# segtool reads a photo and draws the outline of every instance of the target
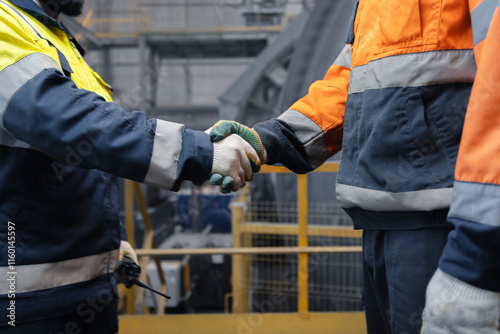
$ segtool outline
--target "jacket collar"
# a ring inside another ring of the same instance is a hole
[[[52,26],[60,29],[66,32],[67,35],[70,40],[75,46],[83,57],[85,55],[85,51],[82,46],[78,43],[76,39],[71,33],[63,24],[59,24],[56,20],[49,16],[32,0],[9,0],[10,3],[21,8],[47,26]]]
[[[56,20],[49,16],[32,0],[9,0],[10,3],[21,8],[37,19],[45,25],[48,26],[52,26],[60,29],[65,30]]]

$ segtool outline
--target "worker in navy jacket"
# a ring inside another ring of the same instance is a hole
[[[206,133],[187,129],[183,125],[156,119],[148,119],[144,113],[136,111],[127,114],[119,105],[112,103],[110,87],[83,60],[83,50],[59,21],[59,12],[74,16],[80,12],[83,1],[1,0],[0,5],[0,310],[0,333],[48,333],[52,332],[113,333],[117,331],[117,293],[114,272],[117,267],[122,237],[119,222],[117,176],[176,191],[184,179],[200,184],[214,172],[219,172],[231,181],[231,191],[242,187],[253,173],[246,152],[256,154],[238,135],[214,145]]]

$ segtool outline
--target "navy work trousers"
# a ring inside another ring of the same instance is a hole
[[[422,313],[425,302],[425,295],[426,287],[437,267],[439,259],[452,227],[433,227],[410,230],[363,230],[363,301],[368,331],[368,334],[419,334],[422,323]]]
[[[42,320],[20,324],[18,324],[14,327],[10,326],[0,328],[1,334],[114,334],[118,332],[118,321],[117,312],[118,302],[116,299],[107,305],[101,305],[93,304],[94,307],[86,309],[84,313],[80,313],[77,311],[64,315]]]

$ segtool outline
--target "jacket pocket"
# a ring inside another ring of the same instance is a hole
[[[438,32],[441,4],[441,0],[408,0],[404,1],[391,0],[383,2],[377,1],[371,1],[371,10],[378,15],[375,21],[378,32],[375,45],[375,54],[377,54],[405,48],[416,47],[429,44],[436,44],[438,41]]]
[[[403,154],[400,158],[401,163],[407,168],[414,169],[429,179],[424,182],[425,188],[445,185],[450,186],[453,178],[453,170],[450,169],[448,159],[440,142],[440,137],[436,129],[434,118],[430,113],[419,91],[413,91],[407,97],[404,115],[400,115],[399,121],[404,133],[409,134],[406,138],[406,154]]]
[[[338,183],[381,191],[397,193],[430,189],[451,187],[453,178],[453,170],[446,153],[442,146],[442,140],[436,132],[435,117],[431,117],[423,97],[418,88],[395,88],[376,90],[368,90],[361,94],[351,94],[347,100],[344,127],[343,147],[341,159],[341,166],[338,176]]]

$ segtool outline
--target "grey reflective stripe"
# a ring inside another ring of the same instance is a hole
[[[471,22],[473,30],[473,45],[475,46],[486,38],[489,28],[491,22],[496,10],[500,6],[500,2],[497,0],[483,0],[471,13]]]
[[[119,248],[110,252],[52,263],[47,263],[28,265],[18,265],[12,270],[8,267],[0,267],[0,294],[6,294],[9,289],[9,281],[6,279],[11,276],[15,276],[15,292],[18,293],[47,289],[87,281],[101,275],[114,272],[117,268],[119,253]]]
[[[334,62],[334,65],[342,66],[343,67],[351,69],[351,45],[347,44],[343,49],[339,55]]]
[[[54,68],[62,72],[58,64],[55,60],[44,54],[38,53],[32,53],[13,64],[9,65],[0,72],[0,127],[3,127],[3,119],[6,108],[13,95],[24,85],[45,69]]]
[[[19,140],[15,137],[9,132],[5,129],[1,127],[0,128],[0,145],[3,146],[13,147],[22,148],[34,149],[34,148],[30,146],[30,145],[24,142]]]
[[[13,11],[28,24],[38,37],[43,38],[40,34],[33,26],[26,17],[26,16],[14,7],[4,1],[0,0],[0,3],[2,3],[8,7]]]
[[[473,82],[477,69],[472,49],[458,50],[434,51],[393,56],[372,61],[365,65],[354,67],[351,71],[349,87],[349,93],[360,93],[366,90],[399,87],[414,87],[457,82]]]
[[[449,217],[453,217],[484,224],[496,226],[500,226],[500,185],[455,181],[453,191],[453,201],[450,210]]]
[[[286,111],[277,118],[286,122],[292,129],[304,146],[309,162],[313,168],[315,168],[322,164],[324,161],[328,159],[328,152],[325,140],[324,132],[319,125],[300,112],[292,109]]]
[[[152,156],[149,168],[145,178],[144,182],[151,185],[169,189],[173,187],[176,177],[178,164],[182,146],[182,132],[184,125],[176,123],[164,121],[158,119],[157,122]]]
[[[336,188],[336,194],[341,206],[345,208],[359,207],[367,210],[376,211],[427,211],[448,208],[450,205],[452,193],[452,188],[444,188],[395,193],[375,190],[351,186],[343,184],[337,183]]]

